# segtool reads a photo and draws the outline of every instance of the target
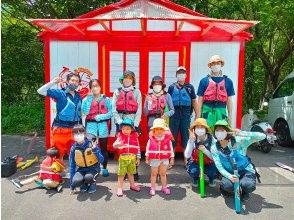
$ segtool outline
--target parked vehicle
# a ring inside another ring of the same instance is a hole
[[[273,127],[276,132],[277,140],[278,144],[282,146],[294,146],[293,142],[294,138],[294,71],[288,75],[279,85],[273,93],[273,94],[266,97],[268,100],[268,118],[269,122]]]
[[[264,121],[259,120],[252,109],[249,109],[249,113],[244,115],[242,118],[242,130],[254,132],[259,132],[263,133],[267,135],[267,138],[259,142],[254,143],[253,146],[257,147],[260,150],[265,153],[269,153],[271,150],[273,146],[275,146],[276,137],[274,133],[275,133],[273,129],[269,123]]]

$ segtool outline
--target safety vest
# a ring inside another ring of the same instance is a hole
[[[195,141],[195,149],[193,149],[192,154],[192,158],[194,162],[198,163],[199,161],[199,150],[198,148],[200,144],[204,145],[210,152],[210,149],[212,141],[212,136],[209,134],[207,134],[207,139],[202,143]],[[204,163],[205,165],[209,165],[214,163],[212,159],[211,159],[205,155],[204,156]]]
[[[63,109],[58,112],[57,113],[55,121],[74,122],[79,122],[81,119],[81,105],[82,101],[81,98],[77,104],[76,104],[69,98],[69,94],[67,93],[66,92],[67,101],[66,105]],[[74,94],[80,96],[78,95],[80,94],[76,93]]]
[[[163,115],[165,106],[166,106],[167,99],[166,98],[166,94],[162,94],[161,96],[157,96],[152,93],[150,93],[149,96],[150,97],[152,102],[151,106],[151,110],[148,109],[148,116],[162,117],[161,116]]]
[[[78,167],[89,167],[94,165],[98,163],[99,161],[95,153],[93,153],[92,146],[92,145],[90,142],[88,146],[85,150],[76,149],[75,152],[75,163],[76,163]]]
[[[238,173],[246,171],[246,167],[251,163],[246,155],[242,155],[238,150],[232,150],[232,151],[229,149],[224,150],[221,146],[219,142],[220,141],[217,141],[216,146],[220,153],[220,160],[222,165],[226,171],[232,174],[233,174],[233,170],[232,163],[233,158],[234,158],[237,164]],[[232,138],[231,141],[232,146],[234,146],[235,142],[234,138],[233,140]]]
[[[138,136],[137,132],[133,132],[129,135],[125,135],[121,132],[119,132],[117,137],[119,141],[121,144],[121,146],[117,147],[117,151],[118,155],[125,154],[132,154],[136,155],[140,153],[140,149],[139,145]]]
[[[173,105],[176,106],[191,106],[191,98],[187,90],[184,86],[180,88],[175,82],[173,86],[174,88],[171,97],[172,97]]]
[[[46,157],[42,162],[40,167],[39,176],[40,180],[49,179],[57,182],[61,182],[62,179],[61,174],[64,168],[64,164],[59,160],[54,157],[46,156]]]
[[[211,78],[212,77],[208,76],[209,83],[208,86],[205,91],[204,94],[203,100],[209,102],[211,101],[216,102],[221,102],[226,103],[228,98],[228,97],[225,85],[225,78],[227,78],[227,76],[224,76],[222,81],[218,83],[214,82]]]
[[[149,136],[149,140],[148,157],[150,159],[158,159],[160,160],[165,159],[169,159],[172,157],[173,149],[170,143],[173,139],[171,133],[165,133],[164,136],[163,140],[158,140],[152,135]]]
[[[133,114],[137,112],[138,107],[138,103],[134,95],[134,90],[129,91],[127,92],[125,91],[121,88],[119,88],[119,94],[116,103],[116,111],[117,109],[118,113],[129,114]]]
[[[86,117],[87,122],[88,121],[95,120],[95,117],[99,114],[106,114],[108,111],[106,103],[106,98],[104,95],[100,101],[95,101],[94,98],[91,104],[89,113]]]

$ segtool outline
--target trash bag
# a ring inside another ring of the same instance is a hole
[[[14,174],[15,172],[16,174],[17,169],[17,165],[16,160],[17,162],[17,156],[12,156],[14,157],[6,157],[1,163],[1,177],[8,177]]]

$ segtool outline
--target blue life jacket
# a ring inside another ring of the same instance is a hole
[[[234,158],[237,164],[238,174],[243,173],[246,171],[246,167],[250,164],[250,162],[247,156],[242,155],[239,151],[235,150],[232,150],[232,151],[227,147],[224,149],[221,147],[219,141],[216,144],[218,151],[220,151],[220,160],[222,165],[226,171],[232,174],[233,174],[233,170],[232,163],[233,158]],[[234,136],[233,138],[232,136],[231,141],[232,146],[234,146],[236,142]]]
[[[64,108],[58,112],[57,113],[56,118],[56,122],[69,122],[76,123],[81,121],[81,106],[82,102],[81,98],[77,104],[76,104],[71,100],[68,93],[66,93],[67,98],[67,102]],[[77,92],[76,95],[79,95]]]
[[[171,95],[174,107],[175,106],[185,106],[190,107],[192,102],[191,98],[185,87],[186,86],[180,87],[176,85],[178,84],[174,83],[173,86],[174,87],[173,91]]]

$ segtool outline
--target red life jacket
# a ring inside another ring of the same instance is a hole
[[[148,110],[148,116],[162,117],[161,116],[163,115],[167,100],[166,99],[166,94],[162,94],[161,96],[157,96],[152,93],[148,95],[151,97],[152,102],[151,106],[152,110]]]
[[[199,161],[199,152],[198,147],[200,144],[195,141],[195,149],[193,149],[192,154],[192,158],[194,162],[198,163]],[[207,148],[206,149],[210,150],[211,145],[212,141],[212,137],[209,133],[207,137],[208,138],[204,141],[203,145]],[[204,163],[205,165],[209,165],[214,163],[215,162],[204,154]]]
[[[51,168],[48,168],[58,159],[49,156],[45,156],[47,157],[42,161],[40,168],[39,175],[39,177],[41,180],[48,179],[58,182],[61,182],[62,180],[61,174],[60,173],[56,173],[51,170]],[[59,161],[57,162],[61,163],[63,162]]]
[[[108,111],[106,103],[106,99],[105,94],[99,102],[98,102],[93,99],[93,100],[90,107],[90,111],[88,115],[87,114],[86,119],[87,121],[91,120],[95,120],[95,117],[99,114],[106,114]]]
[[[151,134],[149,137],[149,146],[146,150],[148,153],[148,158],[151,159],[158,159],[160,160],[165,159],[169,159],[172,157],[173,149],[171,144],[170,143],[173,139],[173,138],[170,132],[166,132],[164,136],[163,140],[158,140]]]
[[[117,151],[118,155],[125,154],[132,154],[136,155],[140,153],[140,148],[138,139],[138,135],[137,132],[133,131],[129,136],[125,135],[121,132],[118,133],[118,138],[117,136],[118,142],[122,143],[121,146],[117,147]]]
[[[136,113],[138,108],[138,103],[134,95],[134,90],[129,91],[127,92],[120,88],[119,90],[119,94],[116,103],[116,108],[118,112],[118,113],[131,114]]]
[[[224,78],[221,82],[217,83],[212,80],[210,76],[208,78],[209,82],[208,86],[205,91],[204,94],[203,100],[206,101],[211,102],[209,101],[220,102],[226,103],[228,98],[228,97],[225,85],[225,80],[226,76],[224,76]]]

